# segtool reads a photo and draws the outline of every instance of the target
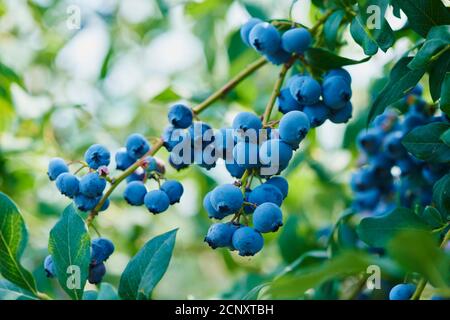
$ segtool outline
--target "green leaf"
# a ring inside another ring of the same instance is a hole
[[[6,280],[2,279],[1,281],[0,279],[0,300],[38,300],[38,298],[32,293],[19,287],[12,283]]]
[[[116,290],[111,284],[103,282],[104,283],[101,283],[97,298],[97,300],[119,300],[119,298]]]
[[[437,26],[432,28],[428,34],[427,39],[423,45],[417,53],[413,59],[408,65],[409,68],[415,70],[426,67],[429,63],[436,52],[446,46],[450,43],[450,26]]]
[[[168,87],[151,99],[153,101],[163,103],[170,103],[179,99],[180,99],[180,96],[170,87]]]
[[[424,74],[426,69],[424,68],[417,70],[411,70],[407,66],[412,59],[411,57],[404,57],[398,61],[391,71],[389,77],[389,81],[379,94],[370,108],[368,123],[370,123],[374,117],[383,112],[386,107],[400,99],[402,97],[412,88],[417,84]]]
[[[449,258],[439,246],[435,238],[432,237],[431,233],[417,230],[403,231],[395,236],[389,243],[387,247],[388,254],[402,266],[407,272],[417,272],[421,274],[435,286],[440,287],[445,287],[447,278],[449,278],[450,262]]]
[[[85,284],[87,280],[90,261],[90,238],[85,224],[83,220],[78,214],[72,203],[64,210],[60,219],[50,232],[49,245],[49,251],[53,259],[57,277],[61,286],[68,295],[73,299],[78,300],[82,299]]]
[[[8,196],[1,192],[0,193],[0,272],[4,278],[8,280],[14,284],[35,294],[37,291],[35,281],[30,272],[28,271],[21,265],[20,260],[28,241],[28,235],[24,221],[20,213],[18,208],[15,204]]]
[[[161,279],[166,271],[170,261],[175,243],[177,228],[154,238],[147,242],[141,250],[134,256],[125,269],[120,279],[119,294],[122,299],[133,300],[149,299],[154,288]]]
[[[438,181],[437,181],[433,187],[433,202],[439,212],[444,220],[450,219],[450,174],[447,174]]]
[[[323,29],[324,31],[324,36],[327,46],[330,50],[334,50],[336,46],[337,38],[338,33],[340,25],[342,21],[345,16],[345,11],[343,10],[337,10],[325,21]]]
[[[401,8],[408,18],[409,26],[420,35],[425,38],[432,27],[439,25],[446,25],[450,24],[450,15],[448,10],[440,0],[396,0],[397,4]]]
[[[440,138],[441,138],[441,139],[446,145],[450,147],[450,129],[447,130],[442,134]]]
[[[359,44],[363,49],[365,54],[369,56],[375,55],[378,50],[378,46],[375,40],[370,36],[365,31],[363,22],[361,21],[361,17],[357,16],[352,20],[350,27],[350,32],[355,42]]]
[[[399,232],[407,230],[431,230],[430,226],[415,214],[412,210],[405,208],[398,208],[387,214],[382,216],[363,218],[357,228],[357,232],[361,240],[371,246],[382,248]]]
[[[433,101],[437,101],[441,95],[441,90],[446,74],[450,72],[450,51],[447,51],[436,60],[437,61],[432,62],[428,69],[429,77],[429,81],[430,93]],[[449,89],[445,89],[447,93]],[[442,106],[442,100],[441,103]]]
[[[442,227],[445,225],[446,221],[443,220],[443,218],[440,213],[436,208],[429,206],[427,206],[420,215],[421,218],[425,221],[433,228],[437,228]]]
[[[241,38],[239,30],[231,34],[229,41],[228,48],[227,50],[229,61],[232,62],[242,55],[242,53],[246,51],[248,49],[246,45],[243,42]]]
[[[308,63],[313,65],[318,68],[323,70],[327,70],[337,68],[348,65],[353,65],[363,63],[369,60],[371,57],[367,57],[361,60],[354,60],[336,55],[332,52],[322,48],[311,48],[306,51],[305,56]]]
[[[406,149],[416,157],[427,162],[450,162],[450,147],[445,144],[440,138],[443,133],[450,128],[450,124],[440,122],[436,122],[421,126],[415,128],[404,137],[402,142]]]
[[[442,84],[441,91],[440,106],[441,110],[449,116],[450,116],[450,72],[447,72],[445,76],[444,80]]]
[[[400,10],[401,10],[398,3],[398,0],[390,0],[390,3],[393,8],[393,12],[394,16],[400,19],[401,18],[401,14]]]

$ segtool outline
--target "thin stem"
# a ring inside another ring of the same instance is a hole
[[[52,298],[46,294],[41,292],[36,292],[36,296],[41,300],[52,300]]]
[[[366,284],[367,278],[368,280],[369,275],[365,274],[361,276],[361,277],[358,281],[353,289],[345,300],[354,300],[362,290]]]

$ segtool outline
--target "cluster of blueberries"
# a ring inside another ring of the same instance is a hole
[[[360,168],[352,175],[350,184],[354,194],[353,208],[358,211],[374,215],[382,215],[392,210],[398,205],[405,207],[412,207],[417,204],[424,206],[429,205],[432,200],[432,187],[450,168],[448,164],[426,162],[418,159],[408,153],[402,143],[402,138],[414,128],[433,122],[449,122],[445,115],[433,115],[434,112],[421,97],[422,91],[421,86],[416,86],[403,98],[409,109],[402,118],[394,109],[388,109],[376,118],[370,128],[361,132],[357,138],[357,144],[361,152],[360,163]]]
[[[166,211],[170,205],[179,202],[183,193],[183,187],[180,182],[173,180],[166,180],[158,190],[148,191],[145,183],[150,177],[159,181],[165,172],[164,164],[156,158],[148,155],[151,148],[146,139],[140,134],[130,134],[126,141],[126,147],[117,151],[115,155],[116,170],[126,170],[138,162],[138,168],[126,178],[127,184],[124,193],[125,200],[131,205],[136,206],[145,205],[150,212],[156,214]],[[103,145],[95,144],[88,148],[84,156],[85,162],[90,171],[80,178],[69,172],[69,167],[62,158],[52,158],[48,166],[48,175],[51,181],[55,181],[58,189],[62,194],[72,199],[77,208],[82,211],[89,211],[94,209],[98,204],[106,187],[109,176],[110,152]],[[105,211],[109,205],[109,199],[106,200],[99,211]]]
[[[99,284],[102,280],[106,272],[105,264],[104,263],[111,255],[114,251],[115,247],[111,241],[105,238],[95,238],[91,243],[91,259],[89,267],[89,272],[88,279],[89,283],[94,284]],[[44,268],[48,277],[51,278],[56,276],[56,272],[53,260],[51,255],[48,255],[45,259],[44,264]]]

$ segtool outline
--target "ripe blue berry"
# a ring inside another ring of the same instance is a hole
[[[147,173],[158,171],[158,162],[154,157],[150,156],[148,156],[148,158],[147,156],[143,162],[142,167],[143,168],[144,168]]]
[[[88,279],[89,283],[94,284],[99,284],[102,280],[104,276],[106,273],[106,268],[103,262],[98,264],[90,266]]]
[[[409,300],[412,296],[416,289],[416,286],[412,284],[398,284],[392,288],[389,294],[389,299],[392,300]]]
[[[319,83],[315,79],[310,76],[299,76],[294,78],[290,82],[290,87],[289,85],[291,95],[301,104],[305,105],[306,104],[314,104],[318,102],[321,94],[321,87]]]
[[[110,204],[110,202],[109,198],[106,198],[106,199],[101,207],[99,211],[101,212],[105,211],[109,208]]]
[[[123,149],[118,150],[115,155],[116,169],[119,170],[125,170],[129,168],[133,163],[134,165],[135,159],[131,157],[130,157],[128,153],[125,148],[121,148]]]
[[[351,76],[348,71],[342,68],[337,68],[339,69],[333,69],[328,71],[324,76],[324,81],[326,78],[330,78],[334,76],[338,76],[341,77],[350,85],[352,80]]]
[[[51,278],[56,276],[56,272],[52,258],[52,257],[53,256],[49,255],[45,258],[44,263],[44,267],[46,274],[48,278]]]
[[[171,206],[172,205],[180,201],[181,197],[183,194],[184,190],[183,185],[179,182],[175,180],[167,180],[162,184],[160,189],[166,193],[168,195]]]
[[[417,96],[421,96],[423,92],[423,87],[419,84],[416,85],[416,86],[411,89],[408,93],[408,94],[412,94]]]
[[[63,159],[59,158],[52,158],[49,163],[47,173],[50,180],[52,181],[56,180],[59,175],[66,172],[69,172],[69,169],[67,165]]]
[[[144,203],[147,208],[150,212],[154,214],[158,214],[163,212],[167,210],[170,204],[170,202],[169,198],[165,192],[161,190],[152,190],[147,193],[144,199]]]
[[[266,54],[265,56],[269,62],[270,61],[272,64],[276,65],[280,65],[285,63],[288,62],[291,57],[291,53],[287,52],[280,47],[275,53],[270,54]]]
[[[325,79],[322,86],[322,94],[324,103],[331,109],[336,110],[343,108],[350,100],[352,95],[352,91],[350,85],[343,77],[337,76],[332,76]]]
[[[279,33],[277,29],[271,24],[266,22],[262,22],[255,25],[251,30],[249,34],[249,42],[253,48],[262,54],[273,54],[277,52],[281,45],[281,38]]]
[[[186,132],[182,129],[178,129],[172,126],[167,126],[164,130],[162,135],[162,139],[164,144],[164,146],[168,151],[172,151],[178,144],[183,142],[187,136]]]
[[[353,110],[352,104],[349,100],[342,109],[334,110],[330,110],[329,116],[329,120],[335,124],[346,123],[351,119]]]
[[[237,141],[235,130],[233,130],[229,128],[222,128],[216,132],[214,142],[216,151],[218,152],[218,156],[222,157],[223,159],[227,159],[232,153],[232,149],[233,149]]]
[[[403,146],[402,141],[404,134],[400,131],[395,131],[390,133],[384,138],[383,145],[384,152],[386,152],[388,156],[394,159],[400,159],[406,156],[407,155],[407,151],[405,147]]]
[[[304,28],[295,28],[287,31],[282,35],[281,42],[282,48],[286,51],[290,53],[294,53],[301,54],[305,52],[309,47],[311,43],[312,39],[310,32]]]
[[[264,183],[266,184],[273,185],[279,189],[283,196],[283,199],[287,197],[288,193],[289,186],[287,181],[284,177],[280,176],[273,176]]]
[[[278,109],[281,113],[285,114],[291,111],[298,110],[300,111],[304,108],[298,102],[291,94],[289,89],[288,87],[281,90],[277,100],[278,105]]]
[[[211,202],[211,193],[213,192],[208,192],[205,196],[203,200],[203,206],[207,212],[209,218],[219,219],[219,220],[224,218],[224,217],[228,215],[226,214],[221,213],[214,208]]]
[[[263,143],[260,148],[259,153],[260,161],[266,170],[264,170],[272,175],[280,172],[286,168],[289,162],[292,157],[293,152],[291,147],[280,139],[272,139]]]
[[[129,135],[128,137],[125,145],[129,156],[134,159],[138,159],[145,155],[150,149],[150,145],[149,144],[143,135],[136,133]]]
[[[212,192],[210,200],[212,205],[215,210],[221,214],[227,215],[232,214],[238,212],[241,208],[243,204],[243,196],[241,190],[237,187],[233,185],[229,184],[225,184],[215,188]]]
[[[256,230],[262,233],[273,232],[277,231],[283,224],[282,221],[282,214],[281,210],[277,205],[273,203],[268,202],[260,205],[256,208],[253,214],[253,223],[255,230]]]
[[[126,182],[129,183],[135,181],[144,181],[145,177],[145,171],[140,167],[137,169],[131,174],[126,178]]]
[[[237,164],[237,163],[234,159],[233,162],[229,161],[228,160],[225,164],[227,170],[233,178],[234,177],[240,179],[243,175],[246,169],[243,167]]]
[[[258,144],[254,143],[239,141],[233,149],[233,158],[237,164],[239,166],[246,169],[250,168],[254,168],[259,166],[258,150]]]
[[[80,181],[79,188],[80,192],[84,195],[88,197],[94,198],[101,195],[103,192],[106,186],[106,180],[100,177],[98,173],[94,172],[91,172],[82,177]]]
[[[103,146],[99,144],[95,144],[91,146],[90,146],[85,153],[84,158],[89,167],[93,169],[97,169],[102,166],[108,166],[110,162],[110,152]]]
[[[199,145],[202,149],[204,148],[212,142],[214,142],[215,137],[213,129],[207,124],[203,122],[196,122],[188,128],[188,133],[191,141],[192,147],[193,145],[196,149]]]
[[[91,245],[91,264],[98,264],[103,262],[107,260],[115,250],[114,244],[109,239],[103,238],[96,238],[92,240]]]
[[[78,194],[74,196],[74,203],[78,210],[85,212],[94,209],[95,207],[98,203],[101,197],[102,196],[94,197],[95,198],[88,197],[81,193]]]
[[[310,121],[310,125],[312,129],[319,126],[323,124],[328,118],[330,113],[329,109],[324,103],[320,101],[318,103],[310,105],[306,105],[303,110],[303,111],[308,117]]]
[[[238,251],[240,256],[252,256],[259,252],[262,248],[264,244],[264,240],[261,234],[253,228],[249,227],[243,227],[236,230],[233,235],[232,240],[232,244],[234,248]]]
[[[424,125],[427,123],[427,119],[425,115],[419,112],[415,111],[411,111],[407,112],[401,125],[402,125],[402,129],[404,133],[408,133],[409,132],[413,129],[419,126]]]
[[[80,183],[78,178],[74,175],[67,172],[60,174],[56,180],[56,186],[61,193],[66,196],[70,198],[73,198],[79,191],[79,187]]]
[[[171,152],[168,159],[169,163],[172,167],[178,171],[179,171],[185,168],[189,167],[189,166],[192,162],[189,160],[185,159],[182,154],[179,154],[175,152]]]
[[[241,132],[245,132],[250,129],[252,129],[256,131],[259,131],[262,127],[262,122],[260,118],[256,115],[250,112],[240,112],[234,119],[232,125],[233,129],[239,130]]]
[[[127,202],[131,205],[136,206],[140,206],[144,204],[144,198],[147,193],[147,190],[143,182],[139,181],[131,181],[126,187],[124,191],[124,197]]]
[[[232,247],[232,238],[235,231],[239,229],[240,225],[229,222],[230,223],[216,223],[211,225],[205,238],[204,241],[207,242],[210,247],[214,249],[218,248],[227,247]]]
[[[363,131],[358,134],[357,139],[357,143],[358,145],[361,149],[362,150],[368,154],[374,154],[378,152],[382,143],[383,138],[383,134],[380,130],[373,128],[371,128],[366,131]]]
[[[242,26],[240,30],[240,35],[243,42],[248,46],[250,46],[249,37],[250,32],[254,26],[262,22],[260,19],[256,18],[251,18],[243,25]]]
[[[309,119],[306,114],[300,111],[291,111],[283,116],[280,121],[279,126],[279,132],[281,140],[287,143],[295,149],[298,148],[299,143],[300,143],[309,131],[310,127]]]
[[[193,114],[192,110],[188,107],[182,104],[175,104],[169,109],[168,116],[169,122],[176,128],[180,128],[184,129],[189,127],[192,123],[193,119]]]
[[[377,189],[371,189],[364,191],[356,192],[354,198],[353,205],[356,210],[373,209],[375,208],[380,199],[380,191]]]
[[[273,203],[278,206],[281,206],[283,199],[283,194],[275,185],[263,183],[255,188],[249,193],[248,197],[248,201],[258,206],[264,203]]]

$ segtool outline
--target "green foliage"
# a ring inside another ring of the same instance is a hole
[[[332,52],[322,48],[311,48],[306,52],[305,57],[308,63],[320,69],[325,70],[342,67],[343,66],[359,64],[367,61],[371,58],[369,57],[359,60],[354,60],[337,55]]]
[[[433,202],[440,213],[443,219],[448,221],[450,218],[450,174],[448,174],[443,177],[437,182],[435,184],[433,188]]]
[[[3,279],[4,280],[0,280],[0,300],[38,300],[36,296],[32,293],[8,281]]]
[[[416,54],[413,59],[408,65],[409,69],[415,70],[420,69],[425,67],[432,61],[433,57],[438,51],[450,46],[450,24],[445,26],[437,26],[432,28],[429,32],[427,36],[426,40],[423,45],[420,49]]]
[[[342,23],[345,16],[345,11],[343,10],[338,10],[331,14],[330,16],[326,21],[324,24],[324,36],[328,49],[333,50],[335,50],[338,39],[338,35],[341,23]]]

